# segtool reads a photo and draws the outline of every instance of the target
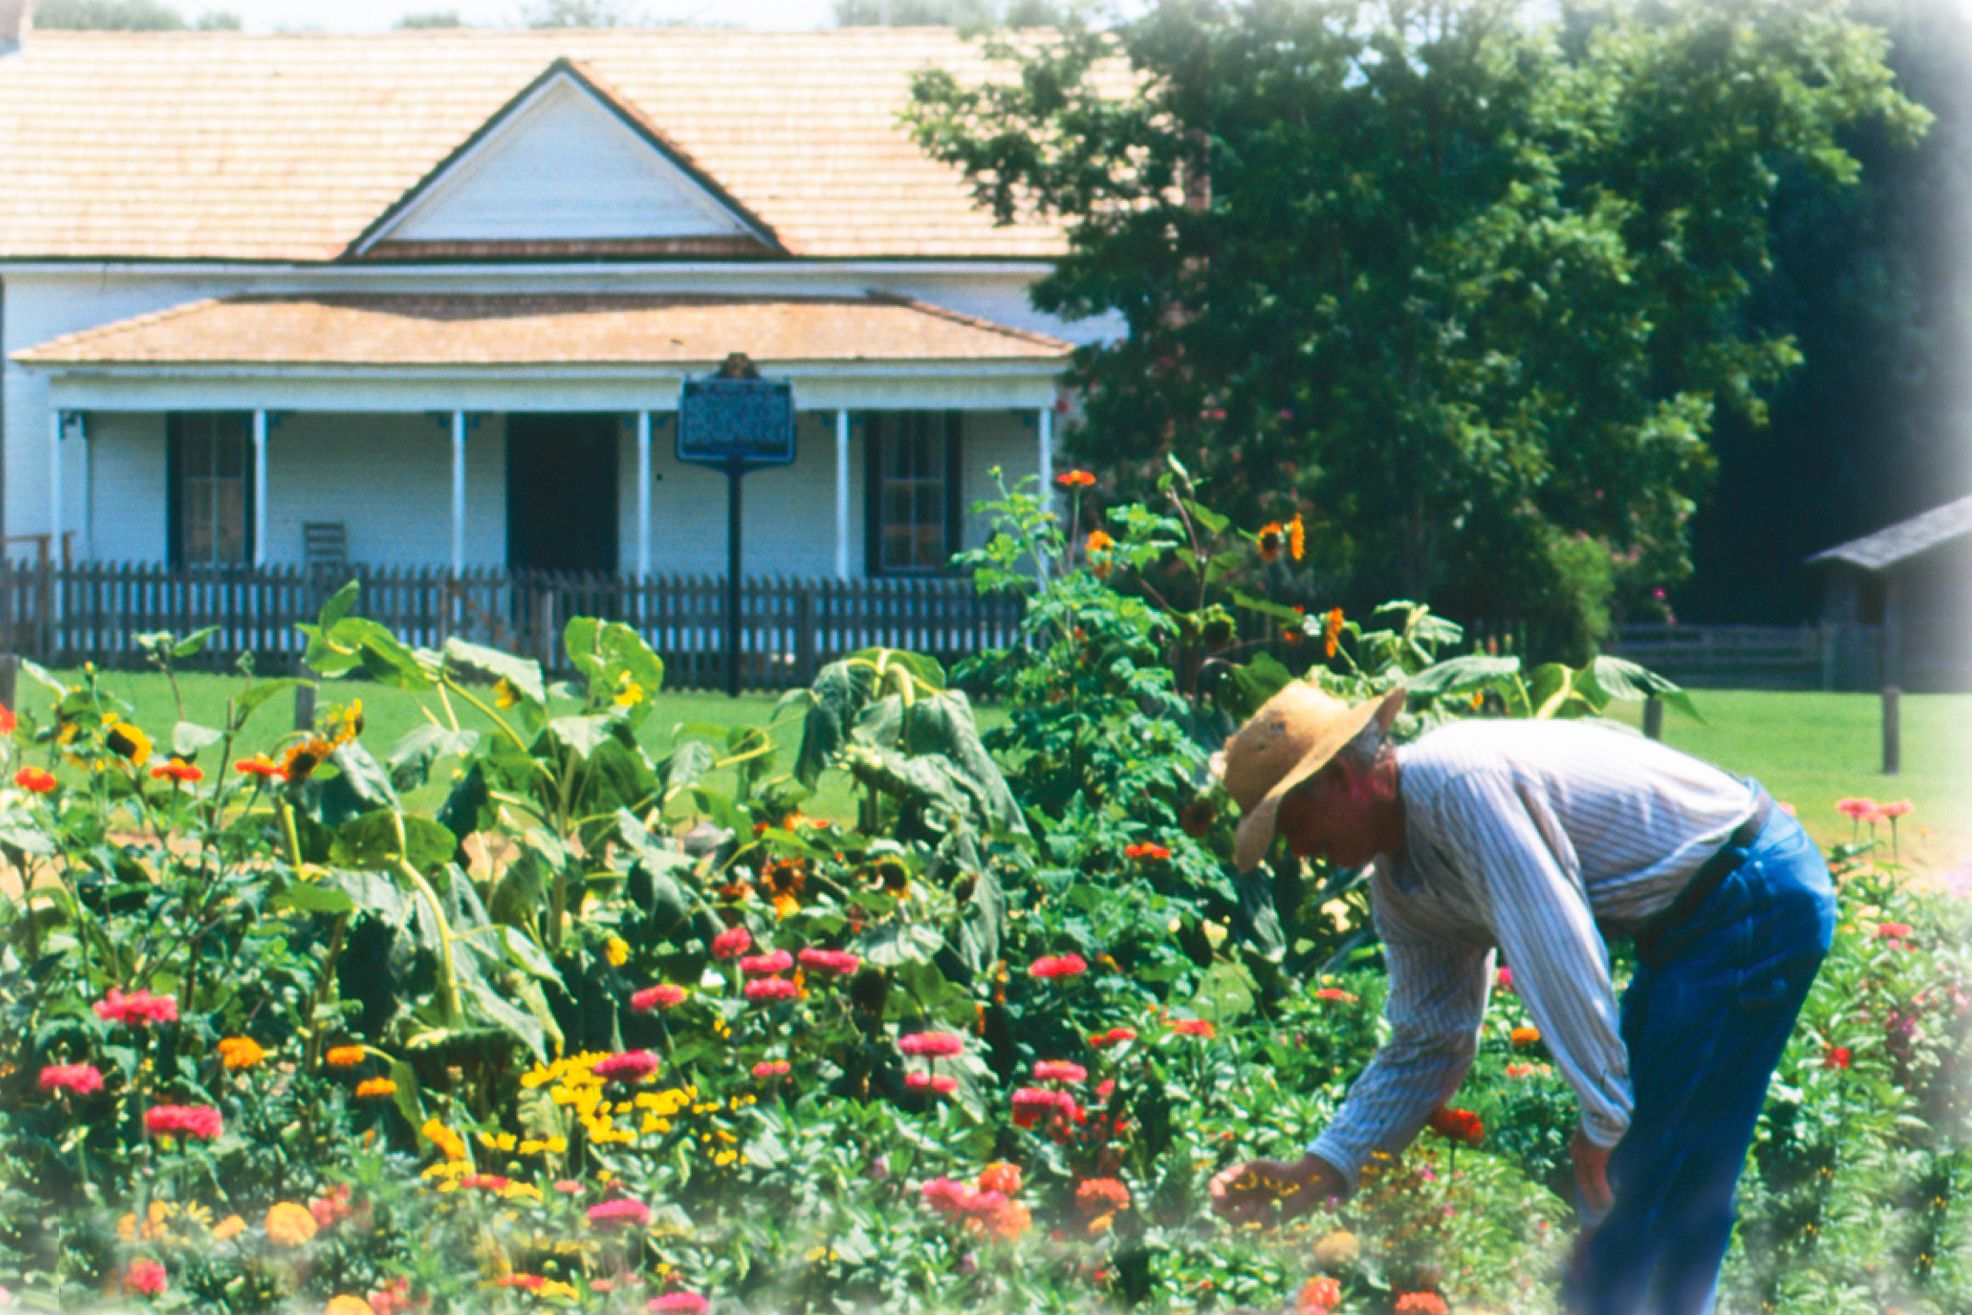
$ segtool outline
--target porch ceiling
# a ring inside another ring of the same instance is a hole
[[[711,368],[738,350],[763,366],[891,363],[900,367],[1031,364],[1042,368],[1066,363],[1070,343],[897,296],[873,294],[859,297],[788,298],[690,295],[258,295],[200,301],[58,338],[12,355],[15,362],[60,373],[135,370],[230,371],[245,367],[399,368],[610,367]]]

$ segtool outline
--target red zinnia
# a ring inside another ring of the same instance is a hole
[[[14,776],[14,783],[19,787],[34,793],[45,794],[53,792],[57,786],[57,781],[53,774],[45,769],[31,766],[20,768]]]
[[[1126,1027],[1114,1027],[1105,1032],[1091,1034],[1088,1038],[1089,1043],[1093,1048],[1102,1049],[1135,1039],[1137,1035],[1135,1031]]]
[[[1449,1107],[1440,1107],[1429,1119],[1431,1129],[1453,1141],[1477,1146],[1483,1138],[1484,1129],[1482,1121],[1471,1111]]]
[[[1028,971],[1036,978],[1060,978],[1077,976],[1087,972],[1087,962],[1078,954],[1072,952],[1057,956],[1044,956],[1035,960]]]
[[[1825,1068],[1834,1069],[1850,1069],[1852,1061],[1852,1052],[1850,1048],[1845,1046],[1830,1046],[1825,1050],[1823,1063]]]
[[[514,1288],[532,1291],[538,1290],[545,1286],[547,1281],[544,1276],[530,1273],[515,1272],[504,1275],[495,1281],[496,1286],[504,1288]]]
[[[650,1211],[643,1203],[629,1198],[618,1198],[603,1202],[589,1208],[586,1213],[592,1224],[605,1227],[623,1224],[642,1226],[650,1220]]]
[[[1396,1315],[1448,1315],[1448,1307],[1444,1300],[1433,1292],[1411,1292],[1399,1296],[1395,1306]]]
[[[743,956],[738,959],[738,965],[742,973],[755,976],[762,976],[782,973],[794,965],[794,958],[785,950],[775,950],[765,954]]]
[[[732,927],[716,935],[711,944],[711,956],[716,959],[730,959],[743,954],[752,946],[752,937],[745,927]]]
[[[933,1074],[916,1071],[907,1074],[904,1080],[907,1089],[915,1091],[929,1091],[938,1095],[950,1095],[956,1091],[958,1084],[957,1077],[947,1074]]]
[[[145,1112],[146,1130],[153,1135],[177,1135],[206,1140],[216,1139],[222,1131],[223,1121],[219,1110],[211,1106],[157,1105]]]
[[[1341,1301],[1341,1291],[1339,1281],[1330,1276],[1319,1276],[1309,1279],[1301,1288],[1296,1297],[1297,1315],[1326,1315]]]
[[[1210,1039],[1216,1036],[1216,1027],[1208,1020],[1191,1018],[1189,1019],[1173,1019],[1170,1023],[1171,1029],[1179,1034]]]
[[[1079,469],[1073,469],[1056,474],[1055,481],[1062,488],[1091,487],[1097,480],[1091,471]]]
[[[43,1067],[37,1080],[43,1091],[66,1091],[76,1095],[87,1095],[101,1089],[103,1085],[103,1074],[96,1068],[86,1062],[67,1065],[54,1065]]]
[[[1022,1172],[1018,1165],[1004,1161],[997,1161],[988,1165],[981,1173],[977,1181],[978,1189],[983,1192],[994,1191],[1010,1197],[1018,1194],[1022,1185]]]
[[[752,1068],[752,1075],[755,1079],[764,1080],[784,1076],[790,1072],[791,1064],[785,1060],[758,1061]]]
[[[1087,1070],[1082,1066],[1066,1060],[1042,1060],[1035,1063],[1034,1070],[1034,1078],[1039,1081],[1050,1082],[1080,1083],[1087,1079]]]
[[[853,974],[861,967],[861,961],[858,956],[848,951],[833,949],[810,948],[801,950],[797,957],[800,964],[805,968],[843,975]]]
[[[963,1053],[964,1039],[957,1034],[927,1031],[908,1034],[898,1039],[898,1049],[906,1055],[938,1058],[951,1057]]]
[[[1126,858],[1139,861],[1159,861],[1168,859],[1170,855],[1169,848],[1153,842],[1142,842],[1127,846],[1124,851]]]
[[[646,1050],[632,1050],[608,1055],[594,1062],[591,1070],[596,1076],[604,1079],[631,1082],[644,1080],[659,1069],[660,1062],[657,1056]]]
[[[194,764],[177,759],[172,759],[152,769],[151,776],[155,779],[171,779],[180,783],[189,784],[197,783],[203,779],[203,771]]]
[[[1348,991],[1337,988],[1325,987],[1317,990],[1314,994],[1317,999],[1328,1000],[1346,1003],[1354,1003],[1358,1002],[1358,997]]]
[[[155,995],[142,988],[127,994],[112,986],[103,1000],[96,1002],[94,1008],[99,1016],[109,1021],[135,1025],[139,1024],[178,1021],[178,1010],[175,996]]]
[[[633,1012],[647,1012],[659,1008],[668,1009],[682,1003],[687,997],[687,991],[679,986],[668,984],[658,984],[634,992],[630,998],[630,1005]]]
[[[167,1288],[167,1270],[162,1264],[153,1260],[138,1260],[131,1264],[124,1277],[125,1284],[132,1290],[147,1296],[156,1296]]]
[[[1878,924],[1875,935],[1880,939],[1891,940],[1898,940],[1908,937],[1912,931],[1912,924],[1897,922],[1885,922]]]
[[[775,976],[756,978],[746,983],[742,991],[746,998],[757,1003],[792,1000],[799,997],[799,988],[790,980]]]
[[[1131,1195],[1126,1185],[1118,1179],[1104,1177],[1086,1179],[1077,1184],[1075,1196],[1078,1208],[1090,1214],[1103,1214],[1128,1208],[1131,1202]]]
[[[17,720],[15,713],[4,705],[0,703],[0,735],[11,735],[16,728]]]
[[[1011,1099],[1014,1123],[1020,1128],[1032,1128],[1044,1120],[1068,1122],[1079,1121],[1082,1117],[1082,1112],[1073,1097],[1065,1091],[1043,1088],[1021,1088],[1014,1092]]]

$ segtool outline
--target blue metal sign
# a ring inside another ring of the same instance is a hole
[[[786,381],[715,377],[685,381],[682,391],[676,442],[676,455],[680,462],[721,467],[785,465],[795,460],[795,415],[791,383]]]

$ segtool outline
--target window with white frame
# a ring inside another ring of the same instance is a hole
[[[875,575],[932,574],[943,572],[958,545],[959,449],[959,414],[944,412],[895,412],[870,415],[866,429],[869,463],[869,573]]]
[[[249,416],[243,413],[191,412],[170,415],[167,428],[167,473],[171,559],[174,565],[192,567],[245,565],[251,561],[252,525],[252,450]]]

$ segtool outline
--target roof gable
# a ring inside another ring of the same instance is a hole
[[[1830,561],[1843,562],[1871,572],[1902,562],[1943,544],[1972,535],[1972,496],[1965,496],[1867,535],[1841,544],[1808,557],[1808,564]]]
[[[442,244],[470,244],[484,248],[513,244],[538,252],[544,244],[587,245],[638,243],[741,245],[764,253],[782,250],[769,228],[732,198],[637,110],[572,60],[558,59],[367,228],[350,247],[350,255],[388,255],[394,246],[424,252]]]

